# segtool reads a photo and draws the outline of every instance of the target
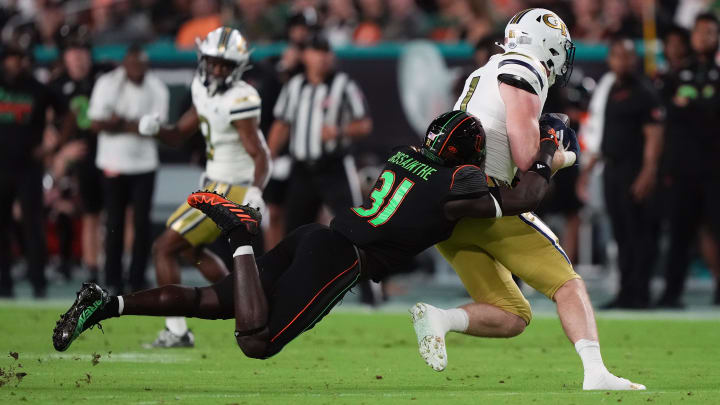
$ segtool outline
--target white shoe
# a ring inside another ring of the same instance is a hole
[[[634,383],[624,378],[618,377],[606,370],[602,371],[604,372],[585,374],[583,385],[583,390],[646,390],[646,388],[643,384]]]
[[[440,325],[443,325],[440,310],[428,304],[422,303],[416,303],[409,311],[411,315],[419,346],[419,353],[426,363],[436,371],[441,371],[445,369],[447,365],[447,356],[445,340],[445,329]]]
[[[143,348],[190,348],[194,347],[194,334],[189,330],[183,335],[176,335],[166,328],[159,332],[156,340],[149,344],[143,344]]]

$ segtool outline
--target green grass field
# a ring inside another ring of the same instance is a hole
[[[720,404],[720,323],[716,320],[600,320],[601,340],[606,365],[612,370],[648,386],[647,392],[582,392],[582,366],[571,345],[566,340],[556,319],[536,319],[522,336],[508,340],[479,339],[453,334],[448,337],[450,367],[439,374],[425,365],[416,352],[415,337],[408,316],[402,314],[338,312],[329,316],[311,331],[300,337],[276,357],[265,361],[245,359],[234,343],[232,321],[189,321],[198,341],[195,349],[143,350],[141,343],[152,340],[163,323],[159,319],[131,317],[106,321],[104,334],[97,330],[86,331],[65,354],[53,351],[50,333],[62,308],[46,309],[4,304],[0,309],[0,367],[5,375],[0,375],[0,403],[78,403],[115,404],[235,403],[292,404],[318,403],[389,404],[399,403],[578,404],[609,403]],[[27,373],[20,381],[16,374]],[[18,352],[17,361],[9,353]]]

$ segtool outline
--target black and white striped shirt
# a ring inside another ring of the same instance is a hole
[[[339,129],[344,127],[347,123],[368,117],[368,111],[364,97],[357,84],[344,73],[336,72],[328,77],[324,82],[316,85],[309,82],[304,74],[299,74],[290,79],[283,88],[276,103],[274,110],[274,115],[276,119],[284,121],[290,125],[290,154],[295,160],[312,162],[328,156],[341,156],[350,141],[340,133],[336,140],[322,142],[322,127],[327,126],[334,126]]]

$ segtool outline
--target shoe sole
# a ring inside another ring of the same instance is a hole
[[[102,297],[92,300],[91,298],[87,304],[86,300],[76,301],[65,314],[61,315],[61,319],[57,323],[53,331],[53,344],[56,350],[61,352],[67,350],[75,339],[80,335],[75,333],[79,326],[81,329],[87,319],[102,303]],[[77,315],[78,310],[81,305],[85,305],[83,313],[90,309],[92,309],[87,316]]]
[[[436,371],[443,371],[447,365],[447,360],[445,342],[443,337],[432,335],[427,332],[428,328],[423,324],[425,320],[425,316],[427,312],[427,306],[422,303],[417,303],[409,310],[418,341],[418,347],[420,355],[429,367]]]

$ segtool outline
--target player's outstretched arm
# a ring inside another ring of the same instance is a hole
[[[258,119],[255,117],[233,121],[232,124],[236,129],[240,140],[249,156],[254,160],[255,169],[253,186],[263,189],[269,179],[270,165],[270,153],[267,145],[258,127]]]
[[[149,114],[142,117],[137,126],[137,132],[144,136],[153,136],[159,139],[163,142],[171,146],[180,146],[199,129],[199,118],[196,109],[193,105],[180,118],[176,125],[168,126],[162,126],[158,114]]]
[[[522,89],[501,82],[499,86],[500,94],[504,102],[506,111],[506,126],[513,162],[523,172],[528,170],[535,160],[538,150],[538,134],[539,128],[538,119],[542,107],[539,96]]]

